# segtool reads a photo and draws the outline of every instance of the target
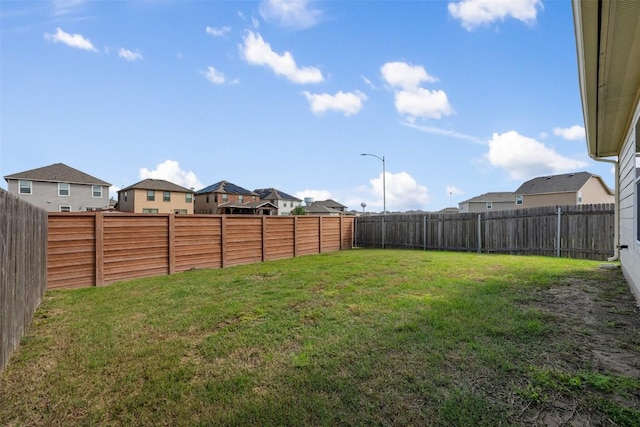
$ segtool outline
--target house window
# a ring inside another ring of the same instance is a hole
[[[69,196],[70,194],[70,184],[68,183],[58,183],[58,195],[61,196]]]
[[[147,201],[155,201],[155,191],[153,190],[147,190]]]
[[[206,202],[208,205],[209,201],[209,196],[207,193],[206,198]]]
[[[92,188],[92,197],[95,198],[102,198],[102,186],[97,185],[93,185]]]
[[[171,200],[171,193],[168,191],[163,191],[163,202],[170,202]]]
[[[517,195],[515,199],[516,205],[523,205],[523,196],[521,195]]]
[[[30,181],[19,180],[19,194],[28,194],[28,195],[32,194],[32,182]]]
[[[150,214],[156,214],[158,213],[158,209],[156,208],[143,208],[143,213]]]
[[[193,194],[191,193],[186,193],[185,196],[185,202],[188,203],[192,203],[193,198]]]
[[[243,195],[239,195],[238,197],[238,201],[239,203],[243,203]]]
[[[582,203],[582,192],[580,191],[578,191],[577,196],[577,202],[578,204]]]
[[[59,209],[60,212],[71,212],[71,206],[67,206],[63,205],[64,206],[60,206]]]
[[[491,208],[492,210],[492,202],[486,202],[486,209],[490,210]]]
[[[128,198],[128,193],[126,190],[124,193],[124,201],[126,202]]]
[[[187,214],[187,210],[185,209],[175,209],[174,212],[174,214]]]
[[[217,203],[218,201],[218,195],[216,194],[214,194],[214,203]]]
[[[228,201],[228,195],[226,194],[222,194],[222,202],[225,203]]]

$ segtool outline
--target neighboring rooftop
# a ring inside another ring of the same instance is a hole
[[[514,192],[488,192],[472,198],[459,203],[470,203],[479,202],[477,203],[492,202],[496,203],[501,202],[514,202]]]
[[[224,180],[208,186],[196,192],[196,194],[217,193],[235,194],[242,195],[257,195],[257,194],[249,190]]]
[[[120,190],[118,192],[131,190],[134,189],[150,190],[163,191],[184,192],[187,193],[193,193],[193,190],[186,188],[165,180],[159,179],[154,179],[148,178],[131,185]]]
[[[62,163],[56,163],[50,165],[5,176],[4,179],[7,181],[11,179],[14,180],[20,179],[33,181],[52,182],[60,182],[78,184],[86,184],[106,186],[111,186],[111,184]]]
[[[253,191],[259,195],[260,199],[267,200],[282,200],[303,201],[296,197],[281,191],[274,188],[263,188],[261,189],[257,189]]]
[[[524,182],[514,193],[518,195],[554,193],[573,192],[580,190],[590,178],[594,177],[600,180],[605,188],[613,195],[613,191],[603,182],[601,176],[586,172],[571,173],[539,177]]]

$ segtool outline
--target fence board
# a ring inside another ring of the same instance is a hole
[[[356,245],[363,247],[382,247],[382,221],[385,221],[385,248],[407,248],[461,251],[480,251],[490,253],[499,253],[556,256],[558,240],[558,218],[557,207],[547,207],[483,213],[443,214],[438,213],[424,214],[395,214],[383,216],[365,216],[357,218],[355,225]],[[560,252],[563,257],[603,260],[613,254],[614,228],[614,204],[594,205],[562,206],[560,217]]]
[[[47,233],[48,223],[46,211],[18,198],[0,188],[0,374],[1,374],[32,320],[34,312],[41,302],[47,283]]]

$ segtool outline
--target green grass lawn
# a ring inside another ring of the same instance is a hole
[[[549,258],[418,251],[360,249],[222,269],[190,271],[176,275],[123,282],[100,288],[48,292],[28,332],[3,375],[0,386],[0,425],[225,425],[298,426],[403,425],[474,426],[523,425],[551,411],[558,401],[577,407],[573,420],[579,415],[613,423],[601,425],[640,425],[640,378],[606,370],[587,358],[585,329],[568,330],[559,316],[544,309],[542,294],[549,289],[575,286],[578,281],[609,282],[612,297],[626,290],[619,271],[598,270],[596,262]],[[635,329],[625,346],[640,355],[640,336]]]

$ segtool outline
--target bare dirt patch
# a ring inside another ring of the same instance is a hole
[[[548,341],[548,351],[541,349],[537,374],[532,374],[522,388],[531,392],[527,399],[522,400],[521,414],[516,418],[525,425],[556,426],[614,426],[623,425],[640,426],[640,390],[636,387],[622,387],[626,378],[636,383],[640,377],[640,309],[619,269],[598,269],[593,276],[567,279],[547,288],[537,290],[532,297],[534,302],[528,305],[540,310],[544,316],[558,326],[552,332]],[[607,404],[605,399],[615,389],[617,407]],[[576,389],[586,390],[584,394],[574,393]],[[599,407],[599,411],[593,411],[594,406]]]

